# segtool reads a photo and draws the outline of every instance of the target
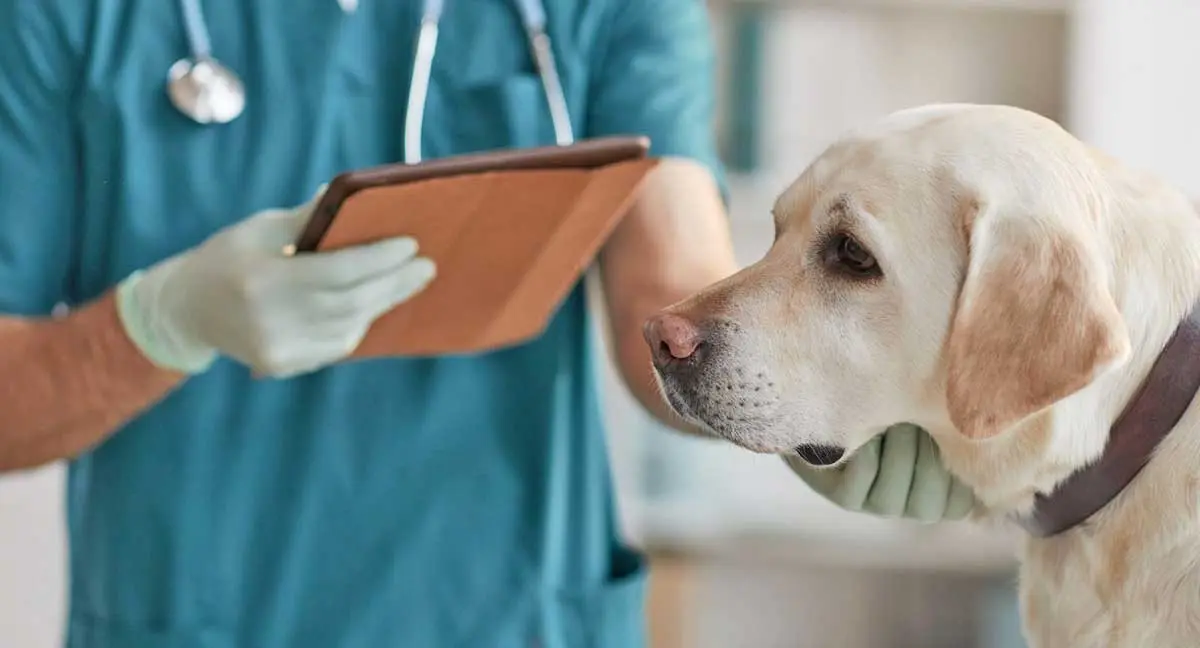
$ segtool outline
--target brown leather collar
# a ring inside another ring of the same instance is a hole
[[[1032,514],[1017,518],[1020,525],[1033,536],[1045,538],[1066,531],[1085,521],[1115,498],[1136,476],[1149,461],[1158,445],[1174,428],[1200,389],[1200,303],[1197,303],[1178,327],[1159,355],[1139,390],[1112,427],[1106,449],[1097,461],[1073,474],[1049,495],[1038,495]]]

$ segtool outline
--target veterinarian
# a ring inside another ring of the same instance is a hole
[[[693,0],[545,0],[555,72],[552,82],[530,54],[528,4],[503,0],[449,5],[431,21],[430,3],[314,0],[299,3],[15,1],[0,7],[0,378],[0,469],[17,470],[69,458],[67,502],[71,576],[66,644],[71,648],[280,648],[474,646],[621,647],[641,645],[644,562],[618,540],[583,290],[574,290],[542,338],[511,350],[471,357],[371,361],[338,365],[375,317],[436,280],[436,267],[405,237],[305,260],[280,254],[304,221],[314,189],[341,171],[401,160],[560,142],[565,108],[572,137],[645,133],[666,162],[601,255],[617,364],[631,390],[648,409],[670,420],[652,384],[641,328],[646,315],[734,271],[713,137],[713,51],[703,3]]]

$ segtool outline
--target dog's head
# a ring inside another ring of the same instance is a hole
[[[854,133],[829,148],[777,199],[774,214],[778,235],[764,259],[647,321],[646,335],[665,397],[681,415],[746,448],[765,453],[795,453],[813,465],[833,465],[888,426],[902,421],[954,432],[959,438],[986,439],[1008,430],[1089,384],[1098,374],[1127,357],[1130,342],[1110,291],[1109,253],[1098,232],[1108,196],[1102,176],[1084,147],[1051,121],[1014,108],[954,105],[919,108],[894,114],[870,130]]]

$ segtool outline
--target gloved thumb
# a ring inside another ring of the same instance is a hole
[[[271,230],[272,241],[270,245],[278,249],[286,256],[291,256],[295,254],[295,242],[311,219],[313,213],[328,188],[328,183],[323,183],[309,200],[291,209],[279,210],[268,210],[272,212],[282,212],[268,217],[267,223]]]
[[[814,468],[798,457],[791,455],[781,455],[789,468],[807,484],[819,493],[826,497],[831,497],[832,493],[837,490],[843,478],[844,468],[824,469]]]
[[[252,249],[260,251],[287,254],[286,248],[293,245],[298,235],[303,229],[309,218],[309,212],[297,208],[293,209],[268,209],[254,213],[224,233],[222,237],[227,239],[238,247]]]
[[[328,188],[328,183],[322,183],[313,195],[308,200],[294,208],[294,211],[302,212],[307,215],[311,214],[325,194]]]

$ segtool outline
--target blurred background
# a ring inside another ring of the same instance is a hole
[[[770,206],[776,195],[840,132],[906,106],[945,101],[1004,103],[1025,107],[1059,120],[1077,135],[1134,165],[1156,171],[1200,198],[1200,127],[1200,85],[1194,81],[1200,54],[1200,3],[1185,0],[711,0],[713,26],[721,49],[719,133],[731,177],[731,221],[741,263],[751,263],[764,253],[771,239]],[[808,491],[777,458],[756,456],[724,444],[690,439],[664,431],[641,413],[610,370],[606,378],[611,447],[629,541],[649,551],[654,563],[648,612],[653,648],[1021,648],[1015,596],[1014,535],[960,524],[927,527],[843,513]],[[0,479],[0,634],[6,647],[49,648],[59,645],[65,585],[61,466]]]

